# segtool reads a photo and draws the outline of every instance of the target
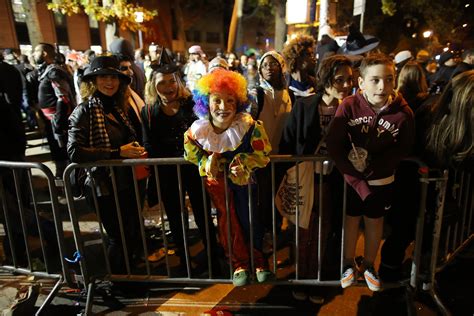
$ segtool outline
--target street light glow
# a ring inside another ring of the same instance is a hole
[[[471,5],[469,3],[464,6],[467,8]]]
[[[138,11],[134,13],[135,15],[135,22],[140,23],[142,23],[144,20],[144,13],[140,11]]]
[[[430,30],[425,31],[423,32],[423,36],[424,38],[428,38],[432,35],[432,31]]]
[[[444,48],[443,49],[444,53],[445,52],[449,50],[449,49],[450,48],[446,47]]]
[[[464,28],[466,28],[468,24],[466,23],[461,26]]]
[[[416,32],[415,34],[414,32],[412,35],[412,38],[416,38],[417,36]]]
[[[286,23],[289,24],[307,23],[308,21],[308,1],[306,0],[292,0],[290,6],[290,1],[287,1],[286,10]]]

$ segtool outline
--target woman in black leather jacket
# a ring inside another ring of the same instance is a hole
[[[115,58],[107,56],[101,56],[94,59],[90,67],[84,76],[81,86],[81,92],[84,102],[75,108],[69,119],[69,129],[67,150],[71,162],[82,163],[102,160],[131,158],[139,158],[145,151],[144,147],[138,146],[136,132],[130,123],[125,106],[125,92],[130,81],[129,77],[118,71],[118,62]],[[108,254],[113,273],[125,273],[125,266],[119,220],[110,174],[110,169],[102,167],[94,167],[88,173],[86,181],[86,193],[87,201],[93,205],[92,189],[96,193],[99,207],[98,212],[108,236]],[[114,168],[117,187],[117,195],[121,213],[124,234],[129,259],[136,254],[140,244],[139,219],[136,200],[130,197],[135,196],[133,176],[130,168]]]

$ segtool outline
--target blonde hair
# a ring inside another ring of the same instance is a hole
[[[152,72],[150,80],[146,83],[145,90],[145,98],[146,104],[152,105],[157,102],[163,103],[157,92],[156,87],[156,75],[161,72]],[[183,81],[176,71],[173,75],[176,80],[178,87],[178,99],[185,99],[191,96],[191,93],[187,87],[185,86]]]
[[[429,152],[434,154],[435,160],[443,165],[455,163],[460,163],[474,155],[474,128],[473,124],[474,118],[474,70],[470,70],[462,73],[454,77],[438,101],[433,108],[434,122],[428,132],[428,141],[427,148]]]

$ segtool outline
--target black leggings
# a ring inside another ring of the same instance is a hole
[[[126,272],[126,264],[125,266],[123,247],[115,199],[113,195],[107,195],[98,197],[99,214],[108,237],[108,245],[107,254],[110,262],[112,273],[121,274]],[[135,198],[135,192],[133,188],[128,188],[117,192],[121,214],[125,243],[127,247],[128,259],[131,260],[134,255],[139,255],[142,249],[141,242],[139,215]],[[88,202],[93,204],[92,196],[88,194]]]
[[[174,241],[177,248],[177,253],[182,259],[184,256],[184,240],[182,223],[178,176],[176,166],[159,166],[158,169],[161,191],[161,195],[169,222]],[[207,240],[205,226],[205,211],[208,215],[208,222],[211,251],[216,251],[217,240],[214,226],[211,217],[209,207],[203,205],[203,191],[201,183],[201,179],[196,166],[190,165],[183,165],[181,168],[181,174],[183,197],[186,191],[189,196],[193,211],[195,221],[200,232],[203,244],[206,248]],[[151,201],[151,206],[156,203],[156,187],[154,175],[150,179],[148,191],[149,195],[149,202]],[[207,200],[210,203],[209,197]]]

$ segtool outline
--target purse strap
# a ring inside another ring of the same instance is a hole
[[[317,154],[324,143],[327,137],[328,132],[326,134],[323,130],[323,135],[317,146],[315,151],[314,154],[317,155]],[[334,115],[328,125],[327,130],[329,132],[330,129],[335,117],[335,115]],[[318,111],[320,117],[322,115],[321,106],[322,105],[318,105]],[[321,122],[320,124],[320,129],[321,127]]]

